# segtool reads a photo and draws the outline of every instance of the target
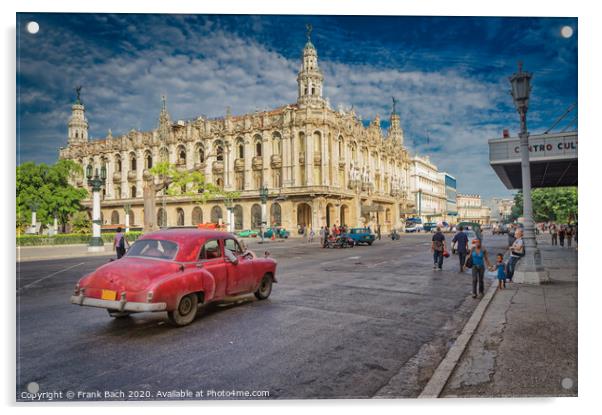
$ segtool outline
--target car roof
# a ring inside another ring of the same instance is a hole
[[[237,239],[234,235],[228,232],[223,231],[188,228],[182,228],[180,229],[168,229],[151,232],[143,235],[138,239],[143,240],[147,240],[151,239],[156,240],[166,240],[176,242],[179,246],[178,252],[175,260],[184,262],[196,260],[197,252],[200,246],[200,242],[209,239],[219,239],[230,238]]]

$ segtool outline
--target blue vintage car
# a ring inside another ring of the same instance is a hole
[[[369,228],[353,228],[345,235],[350,238],[354,241],[355,245],[363,244],[372,245],[375,239],[375,235],[371,231]]]

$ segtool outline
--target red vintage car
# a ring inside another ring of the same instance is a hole
[[[198,306],[230,297],[253,293],[260,300],[268,298],[276,281],[276,261],[269,257],[259,258],[250,251],[244,250],[234,236],[226,232],[194,229],[179,229],[158,231],[144,235],[133,244],[123,258],[108,263],[82,278],[76,285],[71,303],[83,306],[106,308],[112,318],[128,317],[131,313],[167,311],[170,322],[178,326],[186,325],[194,321]]]

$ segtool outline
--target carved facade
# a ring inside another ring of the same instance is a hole
[[[224,118],[208,119],[200,117],[194,120],[171,122],[164,98],[156,130],[144,132],[133,130],[124,135],[113,137],[110,131],[106,138],[89,140],[83,104],[79,100],[72,106],[72,116],[69,121],[68,146],[60,150],[60,157],[77,161],[84,167],[90,164],[97,168],[104,164],[108,170],[102,205],[103,223],[124,224],[124,204],[131,205],[133,219],[131,225],[142,225],[143,215],[142,189],[144,177],[156,161],[168,161],[182,168],[202,171],[208,180],[228,190],[239,190],[241,195],[234,203],[234,226],[237,230],[258,227],[261,214],[259,188],[263,185],[269,189],[267,226],[281,225],[294,232],[301,225],[317,227],[342,223],[351,226],[380,225],[384,231],[401,224],[403,213],[415,206],[409,192],[411,162],[407,150],[403,145],[403,133],[394,104],[387,135],[383,133],[378,116],[366,128],[352,110],[333,110],[323,96],[323,76],[319,66],[316,49],[309,39],[303,51],[301,68],[298,75],[298,102],[267,111],[235,116],[228,110]],[[163,200],[158,196],[158,215],[167,215],[167,226],[189,225],[226,220],[224,201],[217,200],[200,206],[187,197],[167,197]],[[76,184],[87,186],[83,179]]]

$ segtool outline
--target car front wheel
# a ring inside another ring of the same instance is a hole
[[[168,312],[169,321],[173,324],[177,326],[184,326],[190,324],[194,319],[196,315],[198,307],[198,299],[195,293],[184,296],[181,299],[176,310]]]
[[[271,295],[273,281],[271,276],[267,274],[262,278],[262,279],[260,284],[258,288],[255,292],[254,294],[257,299],[262,300],[266,299]]]

